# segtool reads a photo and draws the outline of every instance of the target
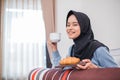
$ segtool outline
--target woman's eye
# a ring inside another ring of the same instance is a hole
[[[73,24],[73,26],[78,26],[78,24]]]
[[[65,25],[68,27],[73,26],[78,26],[79,24],[75,22],[75,23]]]
[[[67,24],[67,28],[68,27],[71,25]]]

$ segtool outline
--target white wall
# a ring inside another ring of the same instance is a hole
[[[56,0],[56,20],[57,32],[59,32],[63,35],[61,35],[62,39],[61,40],[58,44],[58,47],[60,52],[63,57],[66,55],[63,55],[68,53],[68,49],[71,44],[72,44],[72,40],[68,39],[67,35],[65,29],[66,31],[65,21],[66,23],[66,16],[69,10],[71,9],[83,12],[87,14],[91,20],[91,23],[94,34],[96,39],[106,44],[111,49],[120,48],[120,17],[120,0]]]

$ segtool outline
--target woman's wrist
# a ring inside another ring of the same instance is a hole
[[[92,63],[93,67],[90,68],[98,68],[100,67]]]
[[[53,50],[51,51],[56,52],[57,51],[57,47],[51,49]]]
[[[99,66],[94,67],[97,68],[99,68]]]

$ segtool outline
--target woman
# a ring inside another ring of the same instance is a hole
[[[114,59],[110,56],[108,47],[106,46],[102,43],[94,39],[94,37],[91,27],[91,25],[89,17],[85,14],[81,12],[77,12],[72,10],[71,9],[68,13],[66,21],[66,31],[68,35],[69,38],[74,40],[73,41],[74,43],[70,49],[68,56],[73,56],[79,58],[81,58],[79,59],[86,63],[87,64],[83,66],[78,64],[77,65],[77,69],[87,69],[103,67],[117,67],[117,65],[114,61]],[[52,54],[52,60],[53,66],[55,66],[59,65],[59,62],[61,58],[57,49],[57,43],[51,43],[49,40],[49,45],[51,45],[53,53]]]

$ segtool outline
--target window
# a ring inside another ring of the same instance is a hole
[[[12,79],[10,80],[15,80],[19,79],[22,80],[26,80],[27,77],[30,70],[37,67],[45,67],[46,62],[45,57],[45,40],[46,42],[45,35],[45,28],[42,14],[42,10],[40,9],[24,9],[13,7],[8,7],[7,3],[9,2],[5,0],[6,6],[5,4],[4,26],[4,40],[3,44],[4,48],[3,53],[3,78],[7,80]],[[10,5],[12,5],[12,1],[11,3],[8,4]],[[11,1],[13,0],[8,0]],[[33,0],[29,0],[31,1]]]

